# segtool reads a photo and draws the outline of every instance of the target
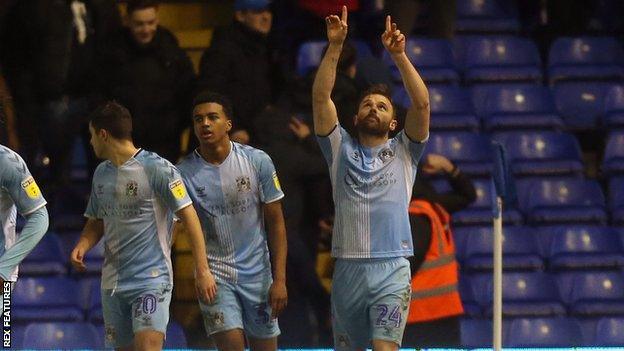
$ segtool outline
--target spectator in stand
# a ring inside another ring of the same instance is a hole
[[[192,64],[187,54],[181,49],[175,36],[167,29],[159,25],[158,2],[151,0],[130,0],[127,7],[127,19],[128,27],[121,30],[112,37],[101,54],[101,75],[99,79],[103,95],[108,99],[114,99],[128,107],[133,117],[135,127],[133,135],[136,144],[153,151],[172,162],[176,162],[180,156],[180,134],[189,124],[187,116],[190,108],[195,79]]]
[[[231,133],[231,140],[246,144],[252,140],[252,129],[254,119],[273,101],[279,76],[271,57],[271,51],[268,45],[268,36],[272,26],[272,13],[269,7],[269,0],[236,0],[234,6],[235,11],[233,24],[228,27],[220,28],[215,31],[211,45],[201,58],[199,79],[198,83],[200,90],[211,90],[227,96],[232,102],[234,110],[233,123],[234,128]]]

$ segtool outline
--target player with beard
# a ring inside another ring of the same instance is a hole
[[[396,130],[395,110],[386,88],[379,86],[370,87],[361,100],[354,121],[358,138],[353,138],[339,125],[335,106],[330,97],[335,80],[336,67],[347,32],[347,8],[343,7],[341,17],[333,15],[326,18],[329,46],[318,70],[313,87],[313,103],[314,125],[320,146],[329,165],[335,205],[335,218],[333,232],[332,255],[337,258],[332,287],[332,303],[334,346],[337,350],[364,349],[372,342],[373,350],[397,350],[401,343],[407,317],[410,294],[410,265],[405,257],[413,255],[413,251],[408,212],[408,206],[419,160],[428,137],[430,111],[428,91],[423,81],[405,54],[406,39],[388,15],[381,40],[399,70],[412,104],[407,113],[405,129],[389,140],[389,132]]]

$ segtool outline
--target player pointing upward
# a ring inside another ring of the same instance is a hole
[[[343,6],[341,18],[333,15],[326,18],[329,46],[318,70],[313,87],[313,103],[314,125],[320,146],[329,165],[335,205],[335,216],[332,253],[337,259],[332,288],[332,303],[335,349],[365,349],[371,341],[374,350],[396,350],[400,345],[405,324],[410,294],[410,276],[409,263],[405,257],[413,254],[408,213],[408,205],[419,159],[423,151],[429,128],[429,98],[427,88],[405,53],[406,38],[388,16],[381,40],[399,70],[412,104],[407,113],[405,129],[389,140],[389,132],[396,129],[395,111],[387,88],[383,86],[373,86],[362,96],[354,122],[358,136],[354,139],[339,125],[335,106],[330,96],[335,80],[337,63],[347,32],[347,9]]]

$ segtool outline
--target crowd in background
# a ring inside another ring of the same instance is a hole
[[[306,40],[326,40],[324,16],[337,13],[344,3],[350,11],[350,38],[364,40],[376,53],[382,50],[379,40],[385,13],[391,13],[403,32],[452,39],[454,34],[455,0],[418,1],[414,0],[257,0],[233,0],[234,16],[231,25],[215,29],[211,45],[202,56],[197,75],[191,61],[171,31],[159,25],[156,2],[148,0],[129,1],[123,20],[116,0],[1,0],[0,5],[0,94],[4,123],[0,128],[0,143],[19,151],[31,168],[54,209],[56,195],[72,185],[70,164],[74,142],[81,136],[88,158],[89,175],[97,163],[88,144],[88,115],[101,101],[113,99],[128,107],[134,119],[133,135],[136,145],[155,152],[174,163],[194,146],[192,136],[187,146],[180,137],[190,125],[190,101],[197,92],[207,89],[224,94],[232,100],[234,109],[232,140],[260,147],[273,158],[285,193],[284,206],[290,255],[288,263],[290,308],[284,313],[298,320],[296,315],[309,308],[314,312],[321,335],[329,338],[329,296],[317,277],[314,267],[317,248],[331,224],[333,211],[327,167],[314,138],[311,122],[311,87],[315,71],[297,74],[295,62],[298,46]],[[523,33],[536,39],[544,57],[549,44],[555,36],[585,34],[597,4],[593,1],[519,1],[500,1],[501,5],[519,14]],[[359,58],[355,45],[346,44],[340,57],[336,82],[332,97],[336,104],[340,122],[348,131],[353,132],[352,121],[360,94],[371,84],[393,82],[389,70],[377,57]],[[306,345],[310,336],[305,326],[298,325],[301,335],[292,336]]]

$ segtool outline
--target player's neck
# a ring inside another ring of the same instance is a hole
[[[107,158],[114,166],[119,167],[126,162],[137,153],[138,149],[134,145],[132,141],[126,140],[120,140],[111,144],[108,154]]]
[[[211,164],[218,165],[224,162],[227,157],[231,151],[232,146],[229,138],[224,138],[222,141],[216,144],[200,144],[199,150],[200,154],[205,161]]]
[[[388,134],[382,135],[366,134],[362,132],[358,133],[358,140],[361,145],[365,147],[371,148],[382,145],[388,141]]]

